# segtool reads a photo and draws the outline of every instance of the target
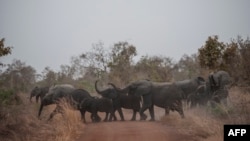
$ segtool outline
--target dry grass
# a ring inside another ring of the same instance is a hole
[[[46,120],[55,107],[55,105],[43,107],[44,109],[40,121],[37,117],[37,115],[39,104],[34,103],[30,103],[23,93],[19,95],[22,101],[20,105],[13,105],[6,107],[0,107],[0,141],[45,141],[43,140],[51,141],[72,141],[79,137],[83,132],[85,126],[80,120],[80,114],[78,111],[72,110],[70,106],[62,100],[61,105],[65,111],[64,117],[60,113],[54,117],[52,121],[47,122]],[[209,107],[203,108],[202,107],[191,109],[186,109],[185,111],[186,119],[181,119],[177,112],[172,113],[168,116],[161,117],[161,121],[173,129],[185,135],[192,136],[194,141],[219,141],[223,140],[223,124],[250,124],[250,93],[244,93],[238,88],[232,88],[229,95],[228,106],[222,105],[213,108]]]
[[[3,114],[4,112],[5,117],[0,120],[0,140],[3,141],[45,141],[43,140],[52,141],[71,141],[79,137],[83,130],[84,126],[80,119],[80,115],[78,111],[72,110],[69,105],[62,100],[61,105],[65,112],[64,116],[59,114],[55,116],[53,120],[48,122],[48,121],[44,120],[48,118],[49,114],[55,107],[54,105],[45,107],[42,114],[42,118],[40,121],[37,117],[37,115],[39,104],[34,103],[30,103],[25,96],[25,94],[21,94],[22,104],[5,107],[5,109],[1,108]]]
[[[223,128],[224,124],[250,124],[250,94],[246,94],[242,93],[238,88],[232,88],[230,91],[230,96],[228,100],[228,105],[219,105],[215,108],[207,107],[198,107],[193,109],[189,109],[185,111],[186,119],[181,119],[178,114],[171,114],[167,116],[162,117],[161,120],[166,124],[176,129],[183,134],[190,135],[192,136],[194,140],[199,141],[219,141],[223,140]]]

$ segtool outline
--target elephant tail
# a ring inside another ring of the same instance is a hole
[[[97,85],[98,81],[97,79],[95,82],[95,89],[98,94],[102,95],[104,92],[98,89]]]
[[[37,85],[35,88],[31,90],[30,94],[30,98],[29,99],[31,103],[32,101],[32,99],[35,95],[36,97],[36,90],[38,89]]]

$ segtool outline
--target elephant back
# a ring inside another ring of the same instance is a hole
[[[44,98],[49,97],[51,97],[51,100],[55,102],[55,101],[59,100],[59,99],[67,96],[74,90],[76,89],[71,85],[67,84],[60,84],[62,85],[57,85],[50,87],[50,88],[47,94]]]
[[[130,87],[129,91],[130,95],[140,96],[149,94],[151,92],[153,84],[152,84],[153,82],[146,80],[140,80],[135,82],[131,84],[130,83],[129,89]]]
[[[176,81],[175,83],[178,88],[183,91],[183,98],[187,99],[190,96],[188,95],[192,95],[196,91],[198,87],[205,84],[205,79],[201,77],[196,77],[192,79],[188,79],[180,81]]]

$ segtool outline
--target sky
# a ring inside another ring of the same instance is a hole
[[[250,37],[250,1],[248,0],[21,0],[0,0],[0,39],[5,37],[5,46],[10,46],[14,47],[11,55],[0,58],[2,63],[11,63],[13,59],[18,59],[35,68],[37,72],[41,72],[47,66],[56,71],[60,71],[60,65],[70,64],[70,58],[85,52],[91,51],[92,45],[101,41],[107,49],[119,41],[126,41],[135,46],[139,56],[150,55],[148,56],[158,55],[172,58],[173,60],[178,61],[184,54],[191,55],[198,52],[198,50],[205,42],[209,36],[218,35],[220,41],[227,42],[239,35],[245,38]]]

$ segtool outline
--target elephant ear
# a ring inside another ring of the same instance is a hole
[[[209,82],[211,86],[216,86],[216,81],[215,83],[214,75],[212,74],[210,75],[209,76]]]
[[[222,86],[223,88],[226,84],[227,85],[231,83],[231,79],[229,74],[227,72],[223,71],[220,76],[219,79],[220,83]]]
[[[218,88],[222,88],[229,84],[230,84],[231,80],[230,81],[230,77],[228,73],[229,72],[223,71],[219,71],[211,75],[212,83],[211,85],[217,86]]]

